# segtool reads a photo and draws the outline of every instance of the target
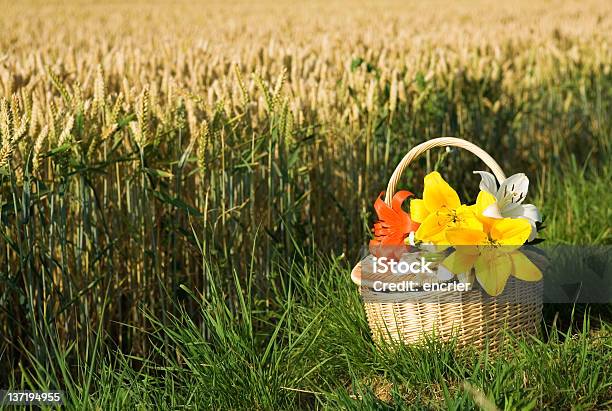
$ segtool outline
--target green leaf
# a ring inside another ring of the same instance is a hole
[[[167,193],[163,191],[151,191],[154,196],[163,202],[174,206],[185,211],[190,214],[198,217],[202,217],[202,213],[191,205],[189,205],[179,198],[175,197],[172,197]]]
[[[72,144],[70,143],[66,143],[49,151],[45,154],[45,157],[51,157],[55,155],[63,153],[71,149]]]
[[[171,172],[159,169],[147,168],[145,168],[145,171],[149,174],[153,176],[164,178],[171,178],[174,176]]]

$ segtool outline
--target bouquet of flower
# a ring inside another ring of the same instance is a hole
[[[414,194],[407,191],[396,192],[389,207],[379,196],[374,205],[379,220],[373,226],[374,236],[370,243],[370,251],[375,256],[384,256],[391,259],[410,259],[412,255],[426,252],[439,254],[438,277],[441,281],[450,280],[453,276],[470,281],[474,277],[489,295],[496,296],[502,292],[510,275],[525,281],[539,281],[543,273],[520,250],[521,246],[536,239],[541,216],[537,208],[531,204],[524,204],[529,184],[528,178],[522,173],[516,174],[504,180],[498,187],[495,177],[490,173],[483,171],[475,171],[481,176],[480,191],[474,205],[462,204],[457,192],[436,171],[425,176],[423,198],[411,198],[410,203],[410,212],[403,211],[402,204]]]

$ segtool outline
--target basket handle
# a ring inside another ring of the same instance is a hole
[[[392,207],[392,200],[397,184],[402,173],[409,164],[420,155],[432,148],[450,146],[459,147],[467,150],[479,157],[491,170],[500,184],[506,179],[505,175],[498,163],[486,152],[474,144],[463,139],[452,137],[441,137],[426,141],[412,148],[402,159],[395,169],[389,181],[385,196],[385,203]]]

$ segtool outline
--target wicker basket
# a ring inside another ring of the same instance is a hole
[[[533,334],[538,332],[542,308],[542,281],[528,282],[511,277],[508,281],[504,290],[499,296],[493,297],[488,295],[477,285],[468,291],[427,292],[421,291],[397,293],[376,292],[371,288],[374,280],[381,280],[381,274],[362,273],[361,262],[354,267],[351,276],[354,282],[360,286],[368,321],[374,340],[410,344],[418,343],[432,336],[445,340],[456,337],[458,346],[468,345],[483,346],[487,341],[490,348],[495,349],[502,343],[507,330],[517,334],[529,333]],[[461,139],[449,137],[443,137],[430,140],[415,147],[406,154],[393,173],[387,187],[385,201],[390,207],[397,183],[404,169],[417,157],[431,148],[449,146],[464,148],[479,157],[492,171],[500,183],[506,178],[498,163],[485,152],[473,144]],[[403,279],[395,277],[395,282]],[[394,282],[388,276],[387,281]]]

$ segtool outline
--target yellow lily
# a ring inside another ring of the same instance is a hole
[[[494,223],[495,219],[491,217],[484,216],[484,211],[492,204],[496,203],[496,198],[489,193],[484,191],[480,191],[477,197],[476,204],[470,207],[476,217],[482,224],[485,232],[489,232],[493,223]]]
[[[531,232],[531,225],[526,219],[520,219],[505,218],[485,220],[485,231],[466,228],[449,228],[445,233],[448,242],[457,249],[441,263],[452,273],[459,274],[469,272],[474,269],[477,280],[488,294],[494,296],[498,295],[502,292],[509,277],[512,273],[516,278],[527,281],[539,281],[542,277],[541,271],[523,254],[518,249],[528,238]]]
[[[423,242],[439,245],[447,244],[445,231],[450,228],[467,228],[475,230],[483,230],[483,225],[475,215],[473,206],[462,205],[458,195],[442,177],[438,172],[431,172],[424,178],[424,186],[423,199],[413,199],[410,203],[411,219],[421,224],[415,234],[416,239]]]

